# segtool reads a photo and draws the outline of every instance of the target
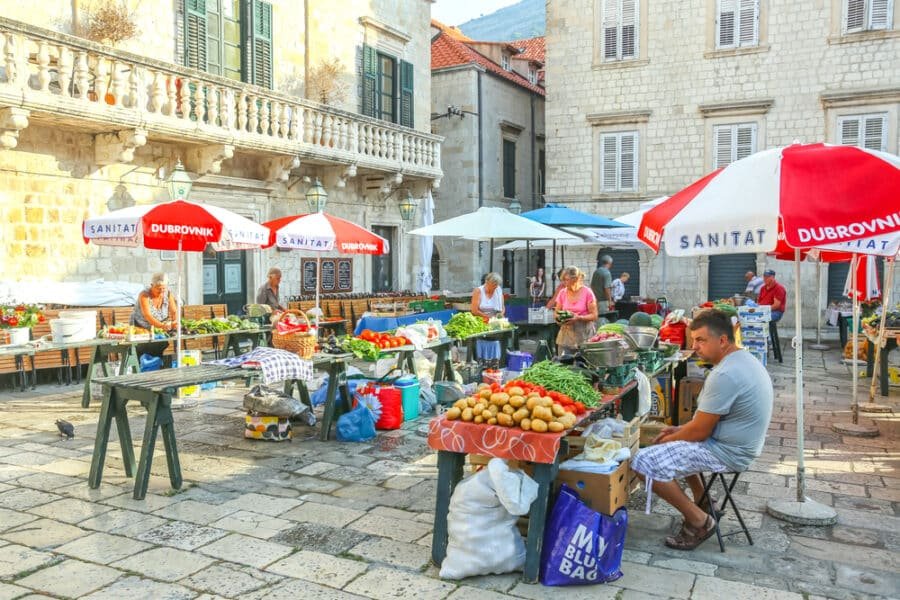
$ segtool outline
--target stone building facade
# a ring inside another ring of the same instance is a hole
[[[562,201],[612,218],[633,210],[642,202],[675,192],[714,169],[755,151],[799,141],[859,144],[897,154],[900,137],[900,4],[873,0],[837,0],[789,2],[781,0],[674,2],[650,3],[646,0],[556,0],[547,4],[547,200]],[[668,300],[676,306],[688,307],[708,299],[712,293],[741,285],[716,281],[715,259],[667,259],[666,266]],[[640,251],[641,294],[656,295],[662,291],[663,259]],[[761,255],[742,258],[758,269],[774,268],[790,293],[794,290],[793,265]],[[815,322],[815,268],[804,264],[801,284],[807,324]],[[568,252],[567,261],[592,270],[597,249]],[[836,267],[821,300],[831,300],[843,273]]]
[[[442,164],[445,178],[436,198],[435,222],[477,210],[480,206],[515,207],[516,201],[522,212],[542,207],[541,192],[545,140],[544,115],[544,90],[537,75],[543,66],[542,52],[535,52],[533,41],[480,42],[467,38],[458,30],[433,21],[432,60],[432,132],[443,137]],[[479,284],[483,274],[493,270],[504,275],[504,286],[522,294],[526,286],[526,261],[523,253],[494,252],[494,263],[490,264],[490,244],[447,238],[435,238],[435,249],[440,261],[435,261],[440,289],[467,291]]]
[[[145,284],[151,272],[162,270],[174,277],[175,262],[155,250],[85,246],[80,230],[82,219],[124,206],[164,201],[166,179],[180,158],[195,181],[190,199],[220,205],[260,222],[286,215],[308,212],[304,194],[317,178],[328,193],[327,211],[368,227],[376,227],[391,240],[391,254],[382,258],[353,256],[353,291],[368,291],[380,285],[398,289],[411,288],[416,244],[405,233],[411,224],[401,219],[397,201],[408,191],[417,198],[441,184],[440,137],[430,134],[430,2],[421,0],[399,3],[382,0],[303,1],[217,0],[126,1],[138,34],[113,46],[81,38],[90,19],[88,3],[49,0],[35,5],[9,4],[0,21],[0,245],[7,260],[0,264],[0,280],[14,289],[16,282],[114,280]],[[210,302],[222,291],[221,262],[240,266],[240,277],[228,279],[248,301],[274,264],[285,271],[282,296],[300,294],[300,253],[272,250],[187,256],[185,300],[190,303]],[[210,288],[210,267],[218,268],[218,290]]]

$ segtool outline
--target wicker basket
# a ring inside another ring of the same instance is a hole
[[[314,355],[317,340],[315,335],[309,331],[303,332],[294,332],[286,334],[282,334],[277,331],[277,324],[288,314],[293,314],[302,316],[308,326],[310,326],[309,320],[305,313],[301,311],[293,309],[288,309],[273,323],[272,338],[273,347],[290,352],[295,353],[304,359],[310,359]]]

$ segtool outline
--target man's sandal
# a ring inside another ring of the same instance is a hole
[[[724,510],[720,509],[718,504],[718,500],[714,497],[711,498],[715,513],[713,516],[717,519],[721,519],[722,515],[724,514]],[[706,498],[702,502],[694,502],[698,507],[706,513],[710,514],[709,502],[710,498]]]
[[[670,536],[665,539],[665,545],[673,549],[686,550],[693,550],[711,536],[715,532],[716,522],[712,516],[708,515],[706,521],[702,527],[698,528],[693,527],[689,523],[684,522],[680,531],[676,536]]]

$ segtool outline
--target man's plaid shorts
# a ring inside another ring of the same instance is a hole
[[[700,442],[675,441],[655,445],[639,450],[632,460],[631,468],[649,479],[660,481],[670,481],[674,479],[680,479],[699,472],[722,472],[730,470]]]

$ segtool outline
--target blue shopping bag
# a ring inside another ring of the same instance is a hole
[[[576,492],[563,483],[546,526],[540,568],[540,580],[543,585],[550,586],[582,585],[604,583],[622,578],[621,563],[627,526],[627,512],[624,508],[617,510],[613,516],[607,516],[592,510],[582,503]]]
[[[337,421],[336,428],[336,437],[338,441],[355,442],[367,441],[375,437],[375,421],[371,411],[364,405],[360,403],[352,410],[340,416]]]

